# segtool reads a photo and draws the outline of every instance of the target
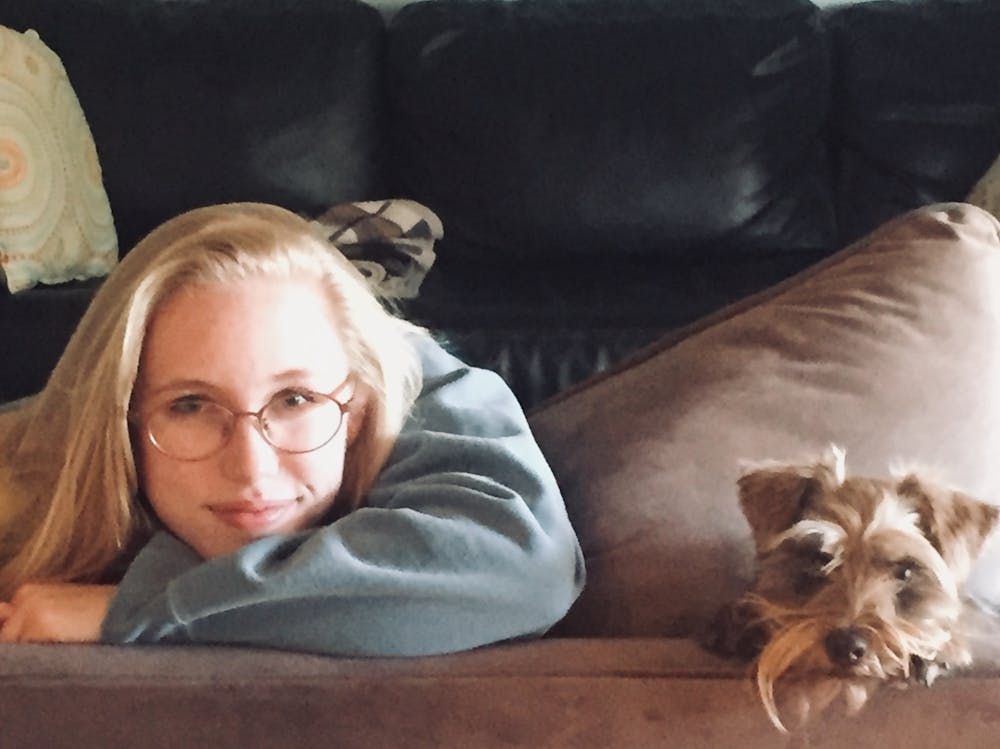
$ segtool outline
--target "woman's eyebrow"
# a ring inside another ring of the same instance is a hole
[[[270,378],[272,382],[281,384],[303,382],[322,384],[324,388],[332,386],[328,381],[327,373],[307,368],[293,368],[275,374]],[[336,377],[330,378],[334,392],[339,391],[351,379],[352,373],[348,371],[339,373]]]
[[[292,380],[310,379],[319,375],[312,370],[304,368],[294,368],[275,373],[270,379],[275,382],[286,382]]]
[[[215,398],[225,397],[228,393],[225,388],[202,379],[181,377],[176,379],[167,380],[151,387],[143,388],[142,396],[147,399],[157,399],[168,393],[205,393]],[[320,373],[314,370],[297,367],[275,373],[267,379],[275,386],[300,383],[305,382],[311,384],[322,378]],[[345,373],[334,379],[333,392],[338,392],[351,380],[351,373]]]
[[[153,387],[148,387],[143,389],[143,393],[144,397],[155,397],[168,392],[203,392],[208,391],[214,393],[219,391],[219,388],[206,381],[197,379],[176,379],[167,381]]]

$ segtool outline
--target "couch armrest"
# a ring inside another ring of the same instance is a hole
[[[455,655],[408,659],[343,659],[236,648],[9,645],[0,647],[0,719],[5,747],[254,747],[650,747],[774,747],[783,740],[768,721],[741,666],[715,659],[686,639],[554,639],[492,647]],[[846,721],[836,712],[814,726],[814,747],[926,747],[987,745],[1000,726],[1000,679],[990,670],[941,681],[934,689],[884,690],[860,717]]]

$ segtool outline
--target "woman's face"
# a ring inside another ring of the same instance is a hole
[[[262,536],[304,529],[316,523],[331,507],[342,481],[349,415],[331,441],[312,452],[296,454],[280,451],[266,441],[251,417],[238,417],[228,443],[218,452],[200,460],[179,460],[163,453],[147,439],[148,414],[164,406],[182,415],[211,401],[235,413],[256,412],[274,399],[283,404],[287,394],[305,390],[328,394],[346,382],[351,371],[330,302],[317,282],[260,278],[225,284],[192,285],[168,297],[156,310],[147,330],[133,402],[141,421],[134,440],[141,487],[161,523],[207,559],[229,553]],[[336,397],[344,401],[351,395],[349,383]]]

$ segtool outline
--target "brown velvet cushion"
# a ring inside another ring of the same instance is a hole
[[[812,749],[939,749],[995,746],[1000,726],[1000,681],[994,668],[942,679],[933,689],[883,690],[859,717],[845,721],[840,710],[832,710],[813,723],[811,736],[785,740],[770,724],[740,665],[714,660],[687,640],[662,638],[555,639],[498,646],[444,656],[392,659],[347,659],[230,647],[141,647],[78,645],[0,645],[0,745],[6,749],[377,749],[672,749],[771,749],[808,746]]]
[[[988,500],[1000,499],[1000,226],[988,213],[962,204],[945,204],[907,214],[808,271],[652,346],[627,364],[540,407],[531,416],[532,425],[560,481],[588,562],[588,586],[557,632],[569,635],[685,636],[696,632],[718,606],[741,590],[753,571],[749,531],[737,505],[734,488],[741,460],[801,458],[819,453],[830,441],[846,446],[848,472],[885,476],[893,460],[928,466],[938,478]],[[980,563],[979,583],[987,585],[994,576],[980,572],[996,554],[989,548]]]

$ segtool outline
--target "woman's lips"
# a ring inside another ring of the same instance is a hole
[[[214,505],[209,508],[216,516],[223,523],[239,530],[256,533],[266,532],[277,527],[295,505],[295,501],[282,501],[263,503],[243,503],[243,502]]]

